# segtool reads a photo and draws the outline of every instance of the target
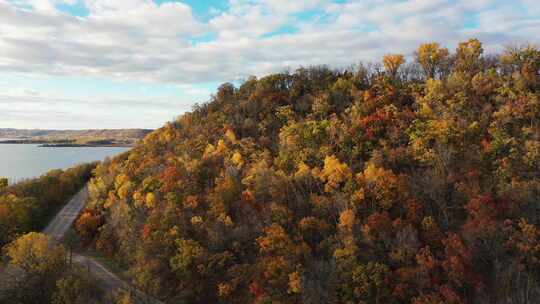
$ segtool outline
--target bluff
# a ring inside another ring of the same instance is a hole
[[[90,204],[75,225],[83,240],[128,269],[133,285],[163,300],[191,303],[501,303],[540,297],[540,175],[540,78],[540,52],[533,47],[511,48],[498,55],[485,55],[478,39],[461,42],[453,53],[435,43],[421,45],[409,63],[399,54],[385,55],[381,65],[360,65],[343,71],[316,66],[259,78],[251,77],[238,87],[224,83],[210,100],[146,136],[132,151],[99,166],[90,185]]]

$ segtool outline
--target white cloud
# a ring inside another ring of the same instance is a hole
[[[18,72],[35,75],[91,76],[114,80],[176,84],[183,94],[181,101],[168,98],[149,98],[126,95],[107,98],[92,96],[73,98],[62,92],[44,92],[38,87],[27,89],[21,87],[1,93],[0,106],[0,120],[7,121],[8,103],[14,111],[31,110],[28,104],[42,112],[51,107],[58,112],[69,112],[76,116],[94,110],[103,115],[108,111],[106,104],[111,104],[122,121],[132,121],[127,115],[144,108],[155,121],[153,127],[186,109],[196,101],[204,101],[210,92],[193,85],[199,83],[231,81],[253,75],[262,75],[288,68],[320,64],[341,67],[362,61],[376,61],[386,53],[401,53],[410,55],[421,42],[438,41],[452,49],[459,41],[474,37],[481,39],[489,51],[499,50],[508,43],[540,42],[537,32],[540,27],[540,1],[522,0],[509,3],[504,0],[413,0],[409,1],[353,0],[346,3],[336,3],[329,0],[298,1],[282,0],[230,0],[227,9],[210,10],[207,22],[197,19],[189,6],[181,2],[169,2],[159,5],[150,0],[85,0],[89,15],[77,18],[57,9],[58,4],[75,4],[78,0],[0,0],[0,73]],[[280,28],[293,25],[298,31],[279,34]],[[193,43],[195,37],[216,37],[208,41]],[[297,16],[308,10],[315,11],[313,15]],[[21,101],[15,106],[9,100]],[[125,110],[125,105],[131,105],[130,110]]]
[[[30,88],[20,86],[5,90],[0,93],[0,115],[1,127],[28,128],[51,128],[55,129],[78,128],[82,129],[95,127],[97,121],[100,128],[158,128],[166,121],[171,119],[176,115],[191,108],[193,98],[202,98],[209,95],[208,91],[187,86],[180,89],[184,92],[184,97],[146,97],[145,91],[138,96],[134,92],[129,96],[104,97],[90,93],[83,97],[68,97],[63,92],[49,91],[40,91]]]
[[[159,82],[192,83],[211,81],[223,81],[280,70],[287,66],[293,67],[312,64],[347,65],[362,60],[378,60],[380,55],[390,52],[411,53],[418,43],[435,40],[450,46],[474,34],[491,46],[527,40],[539,41],[535,32],[539,25],[538,6],[536,1],[524,0],[517,5],[495,0],[470,1],[430,0],[396,1],[352,1],[340,4],[324,0],[302,1],[268,0],[231,0],[228,9],[217,14],[205,23],[196,19],[188,5],[180,2],[170,2],[159,5],[150,0],[85,0],[90,15],[83,17],[74,17],[54,9],[57,2],[71,3],[75,0],[26,0],[12,1],[0,0],[0,70],[29,72],[43,74],[84,75]],[[297,20],[294,14],[311,9],[326,11],[326,19]],[[263,36],[291,24],[299,27],[299,32],[269,37]],[[196,44],[190,43],[190,38],[215,33],[216,40]],[[464,26],[471,17],[477,18],[477,28],[468,29]]]
[[[287,14],[294,13],[306,10],[312,9],[326,5],[331,1],[325,0],[299,0],[295,1],[285,0],[259,0],[257,2],[268,7],[272,11],[283,14]]]
[[[246,6],[241,9],[237,7],[231,12],[224,12],[210,21],[210,24],[216,32],[218,32],[221,39],[233,40],[245,38],[256,38],[264,34],[272,31],[285,24],[287,20],[284,15],[272,15],[261,6]]]

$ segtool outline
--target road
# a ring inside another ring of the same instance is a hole
[[[97,261],[89,257],[78,254],[74,254],[73,259],[75,262],[87,268],[93,276],[99,280],[104,288],[108,291],[115,291],[119,289],[124,289],[132,292],[132,294],[137,296],[144,303],[162,303],[159,301],[149,297],[143,293],[135,289],[130,285],[108,270],[101,264]],[[60,242],[72,225],[84,207],[88,196],[86,186],[74,196],[60,211],[42,232],[50,236],[55,240]]]
[[[48,225],[43,231],[43,233],[47,234],[57,241],[61,240],[69,229],[84,207],[86,200],[88,196],[87,192],[87,188],[85,187],[74,196],[60,211]]]

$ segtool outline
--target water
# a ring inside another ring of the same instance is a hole
[[[7,177],[12,182],[39,176],[53,169],[65,169],[78,164],[104,160],[105,158],[114,156],[130,149],[129,148],[117,147],[70,147],[48,148],[39,147],[33,144],[0,144],[0,177]]]

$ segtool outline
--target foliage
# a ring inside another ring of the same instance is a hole
[[[537,299],[540,288],[539,245],[540,150],[539,51],[533,47],[511,48],[499,56],[485,56],[480,41],[473,39],[460,43],[453,54],[435,42],[419,46],[414,62],[406,63],[399,53],[383,58],[384,69],[361,65],[358,69],[334,71],[324,67],[304,68],[260,78],[251,77],[238,87],[228,83],[220,87],[210,102],[202,104],[150,134],[130,152],[99,165],[91,182],[89,207],[78,220],[80,235],[127,268],[135,285],[157,297],[171,302],[212,303],[526,303],[525,299]]]
[[[7,187],[8,185],[8,179],[6,178],[0,178],[0,190],[2,190],[2,189]]]
[[[0,248],[9,242],[15,239],[18,235],[31,231],[40,231],[45,225],[52,214],[53,214],[90,179],[92,170],[96,167],[96,163],[80,165],[66,170],[53,170],[38,178],[26,180],[15,184],[3,187],[0,184]]]
[[[49,236],[40,233],[30,232],[16,239],[4,247],[7,260],[7,272],[1,275],[5,283],[0,289],[0,303],[40,303],[73,304],[97,303],[99,291],[95,281],[81,269],[68,267],[65,248],[51,240]]]
[[[40,274],[50,273],[62,268],[64,261],[64,252],[63,247],[55,246],[46,235],[33,232],[31,232],[22,236],[6,247],[6,253],[10,260],[10,265],[21,269],[28,273],[35,274]]]
[[[84,273],[81,271],[69,271],[62,277],[56,281],[56,290],[53,296],[51,304],[85,304],[96,303],[96,295],[100,292],[96,286],[96,282],[89,275]]]
[[[83,244],[89,244],[93,239],[97,233],[98,229],[101,225],[101,217],[96,211],[89,209],[83,210],[77,219],[75,223],[75,228],[78,233]]]

